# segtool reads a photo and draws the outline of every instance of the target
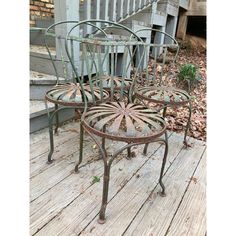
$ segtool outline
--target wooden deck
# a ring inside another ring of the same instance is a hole
[[[147,157],[142,155],[143,145],[132,149],[136,154],[131,160],[127,160],[124,153],[115,160],[112,167],[109,194],[109,201],[106,213],[106,224],[98,225],[97,220],[101,202],[103,166],[103,161],[98,159],[98,150],[92,141],[87,136],[85,142],[85,156],[78,175],[73,170],[75,161],[78,157],[79,129],[79,124],[74,122],[61,127],[59,135],[55,137],[54,163],[50,165],[46,164],[49,147],[47,129],[31,135],[30,162],[30,200],[30,227],[31,235],[43,236],[66,235],[88,235],[99,236],[110,235],[115,236],[119,235],[150,236],[164,235],[175,236],[206,236],[206,182],[205,178],[206,166],[206,146],[204,142],[190,138],[189,142],[193,144],[191,149],[184,149],[182,144],[183,134],[169,133],[169,153],[163,180],[166,187],[167,196],[163,198],[156,193],[160,190],[158,180],[164,148],[158,144],[150,144]],[[111,152],[119,144],[111,142],[108,145]],[[92,183],[94,175],[100,177],[100,182]]]

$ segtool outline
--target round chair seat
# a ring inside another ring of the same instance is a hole
[[[84,115],[83,123],[85,128],[88,131],[101,137],[104,137],[113,140],[128,142],[142,142],[154,139],[160,136],[165,132],[166,128],[166,124],[164,119],[154,110],[141,105],[130,103],[126,105],[124,102],[111,102],[107,103],[103,103],[99,105],[91,107]]]
[[[152,86],[150,87],[142,87],[138,88],[135,92],[135,95],[139,98],[143,100],[147,100],[151,102],[165,104],[172,106],[170,105],[182,105],[188,103],[190,99],[190,95],[185,91],[180,89],[171,87],[163,86],[157,87],[159,86]]]
[[[75,105],[77,106],[84,103],[84,100],[80,85],[79,83],[65,83],[67,84],[57,85],[55,86],[50,90],[46,93],[46,99],[54,103],[60,104],[63,105]],[[89,85],[84,85],[85,94],[87,99],[88,103],[93,103],[93,98],[92,94],[94,94],[94,97],[95,103],[101,101],[105,101],[110,98],[109,97],[109,93],[107,91],[103,90],[103,96],[101,96],[100,89],[101,88],[93,87],[94,92],[92,93]]]
[[[124,78],[116,76],[114,76],[113,79],[113,86],[114,90],[120,90],[122,86],[124,88],[122,89],[127,89],[131,86],[132,82],[132,79]],[[100,87],[100,81],[102,81],[102,85],[103,89],[108,90],[112,89],[111,88],[112,78],[111,76],[104,75],[99,78],[94,80],[94,85],[97,85],[95,86]]]

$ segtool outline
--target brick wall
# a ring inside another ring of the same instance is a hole
[[[44,19],[53,18],[54,16],[54,0],[30,0],[30,26],[35,26],[35,20],[38,19]]]

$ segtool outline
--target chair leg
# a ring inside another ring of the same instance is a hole
[[[190,125],[192,111],[192,107],[191,102],[189,102],[189,106],[187,106],[187,107],[189,111],[189,115],[186,127],[185,129],[184,140],[183,142],[186,148],[190,146],[187,142],[186,138],[187,140],[187,135]]]
[[[149,143],[146,143],[143,150],[143,155],[147,155],[147,151]]]
[[[101,208],[99,213],[99,217],[98,222],[100,224],[104,224],[105,222],[105,214],[108,198],[109,185],[110,175],[110,164],[108,164],[105,160],[104,165],[104,169],[103,186],[102,203]]]
[[[103,137],[102,140],[102,147],[104,151],[105,149],[105,137]],[[104,125],[103,128],[103,133],[107,132],[106,131],[106,125]],[[99,153],[100,158],[102,158],[102,154],[100,150]]]
[[[159,180],[160,185],[162,189],[162,191],[160,193],[161,196],[164,197],[166,196],[165,189],[165,187],[162,181],[164,170],[166,162],[168,151],[168,140],[166,132],[165,135],[165,147],[164,156],[163,158],[161,170]]]
[[[57,134],[58,134],[59,122],[59,115],[57,111],[58,111],[58,104],[55,104],[55,108],[56,114],[55,113],[56,118],[55,116],[56,120],[56,125],[54,133]]]
[[[127,159],[130,160],[131,158],[131,147],[127,148]]]
[[[163,117],[165,118],[167,110],[167,108],[166,106],[163,110]]]
[[[47,163],[50,164],[53,162],[52,155],[54,151],[54,147],[53,132],[53,119],[54,115],[52,114],[51,116],[50,114],[47,102],[47,100],[45,100],[45,105],[47,112],[48,117],[49,133],[50,147],[50,151],[49,151]]]
[[[79,154],[79,160],[75,167],[75,172],[78,172],[78,168],[82,161],[83,157],[83,143],[84,135],[84,131],[82,123],[80,123],[80,145],[79,149],[80,147]]]
[[[52,155],[54,151],[54,144],[53,131],[53,127],[52,127],[53,125],[51,121],[51,119],[49,119],[49,130],[50,146],[50,150],[48,155],[48,159],[47,163],[50,164],[53,162]]]

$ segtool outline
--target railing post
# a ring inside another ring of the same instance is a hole
[[[124,0],[119,0],[117,4],[117,21],[123,19],[123,12],[124,8],[123,10],[124,6]]]
[[[130,2],[133,0],[125,0],[123,4],[124,4],[123,7],[123,16],[124,18],[130,15]]]
[[[91,10],[93,9],[93,18],[96,19],[100,19],[101,4],[101,0],[94,0],[92,5],[92,9]],[[102,25],[100,24],[102,23],[98,22],[97,21],[96,26],[100,27]]]
[[[54,12],[55,22],[64,21],[74,20],[75,21],[79,21],[79,1],[77,0],[56,0],[58,1],[54,1]],[[75,42],[73,48],[74,48],[74,52],[72,56],[73,56],[75,65],[78,70],[79,70],[79,53],[80,49],[79,45],[80,44]],[[70,29],[71,25],[72,24],[65,24],[55,28],[56,32],[57,33],[55,34],[67,36],[66,35]],[[61,55],[61,47],[57,39],[56,41],[56,55]],[[73,32],[76,32],[79,36],[79,27]],[[64,57],[66,58],[66,54],[65,50],[62,52]],[[71,68],[68,68],[69,72]]]
[[[112,0],[111,2],[110,0],[109,13],[109,19],[112,21],[116,22],[117,16],[117,0]]]
[[[109,8],[108,10],[109,2],[109,0],[102,0],[101,3],[102,4],[101,9],[101,14],[100,15],[101,19],[105,20],[109,20],[108,16],[108,12]]]
[[[91,19],[91,0],[84,0],[84,7],[85,19],[87,20]],[[90,25],[86,25],[85,28],[85,34],[90,34],[92,31],[92,27]]]

